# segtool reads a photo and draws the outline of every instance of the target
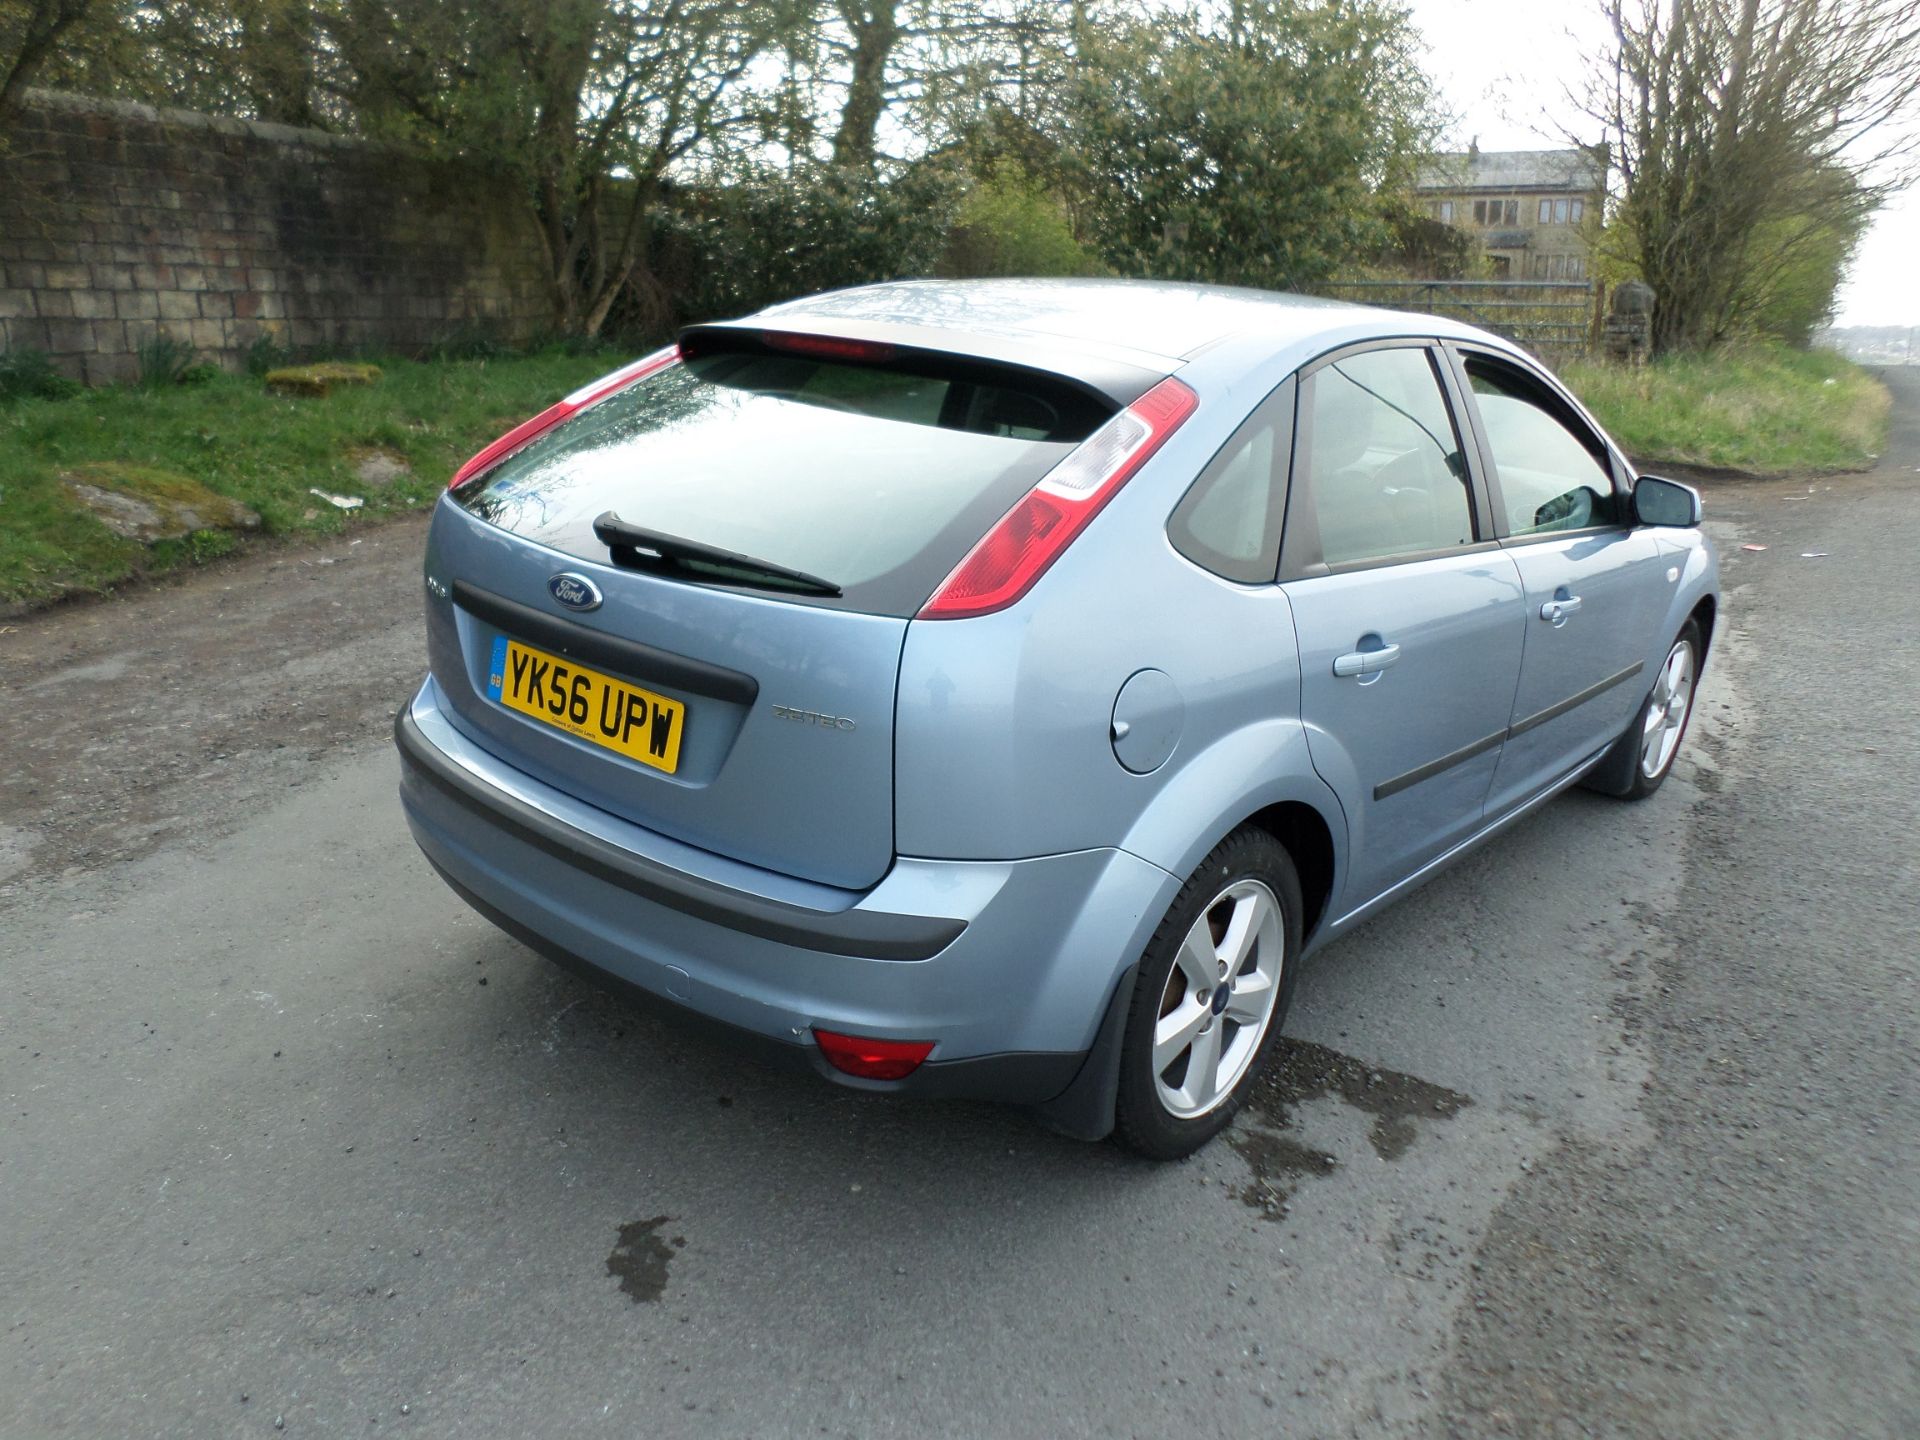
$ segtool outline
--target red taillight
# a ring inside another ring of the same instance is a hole
[[[1024,496],[962,560],[919,613],[919,619],[955,619],[988,614],[1012,604],[1024,595],[1108,501],[1197,407],[1197,396],[1180,381],[1168,377],[1107,422]]]
[[[894,1041],[850,1036],[815,1028],[813,1034],[825,1058],[838,1070],[857,1077],[881,1080],[897,1080],[909,1075],[923,1063],[934,1047],[933,1041]]]
[[[612,394],[664,369],[680,358],[678,348],[670,346],[599,378],[512,429],[476,454],[457,470],[449,483],[449,489],[486,470],[539,435]]]
[[[889,344],[826,336],[776,331],[761,331],[761,340],[769,347],[820,358],[858,363],[883,363],[895,357],[895,348]]]

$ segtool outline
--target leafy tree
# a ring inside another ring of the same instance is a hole
[[[133,46],[124,49],[110,75],[93,76],[91,86],[149,102],[321,129],[349,128],[352,120],[339,105],[337,56],[328,43],[325,21],[332,7],[310,0],[134,0],[128,17]]]
[[[1758,246],[1777,261],[1755,279],[1750,314],[1754,329],[1802,348],[1810,345],[1814,333],[1832,321],[1838,290],[1869,218],[1857,210],[1846,208],[1833,215],[1818,211],[1773,222],[1761,229]]]
[[[91,7],[92,0],[0,0],[0,117],[4,117],[58,49],[63,37],[80,24]]]
[[[1598,57],[1590,110],[1605,124],[1624,186],[1617,217],[1636,269],[1656,294],[1652,340],[1657,351],[1703,348],[1748,328],[1791,287],[1804,288],[1838,276],[1852,239],[1887,193],[1907,179],[1914,141],[1903,134],[1920,86],[1920,9],[1906,0],[1610,0],[1611,39]]]
[[[1432,131],[1428,86],[1414,58],[1414,35],[1405,12],[1384,0],[1237,0],[1154,16],[1110,14],[1080,32],[1078,75],[1071,87],[1068,146],[1084,197],[1085,229],[1123,273],[1289,288],[1321,281],[1352,255],[1373,251],[1386,236],[1381,196],[1401,185]]]
[[[25,91],[33,85],[94,89],[111,82],[108,77],[127,64],[136,50],[130,43],[128,22],[133,0],[0,0],[0,135],[4,135]]]

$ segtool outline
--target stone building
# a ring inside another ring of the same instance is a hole
[[[1517,279],[1583,281],[1591,275],[1589,235],[1602,219],[1608,168],[1605,146],[1535,151],[1481,151],[1476,144],[1465,152],[1435,155],[1422,166],[1415,183],[1416,197],[1428,216],[1477,237],[1497,276]]]

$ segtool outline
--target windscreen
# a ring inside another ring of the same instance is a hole
[[[781,597],[881,614],[912,615],[991,524],[1117,408],[1054,376],[935,357],[870,364],[748,349],[701,354],[613,395],[550,431],[454,492],[455,501],[492,524],[573,556],[604,562],[614,557],[593,532],[593,520],[611,510],[627,524],[823,578],[840,588],[840,595]],[[680,562],[660,571],[693,583],[781,592],[741,572]]]

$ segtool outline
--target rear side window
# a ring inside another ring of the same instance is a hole
[[[1189,560],[1227,579],[1253,585],[1275,581],[1278,564],[1295,391],[1290,380],[1253,411],[1201,473],[1171,516],[1167,530],[1172,545]]]
[[[1522,536],[1616,524],[1619,509],[1605,452],[1597,439],[1577,432],[1548,393],[1506,368],[1470,355],[1465,363],[1492,462],[1498,503],[1506,535]]]
[[[803,602],[902,616],[914,614],[951,569],[1006,510],[1119,407],[1055,376],[916,353],[872,364],[748,349],[699,353],[566,421],[454,493],[455,502],[495,525],[568,554],[604,563],[610,555],[591,530],[594,519],[610,510],[630,524],[819,576],[841,587],[838,597],[804,597]],[[700,583],[737,583],[719,572]]]

